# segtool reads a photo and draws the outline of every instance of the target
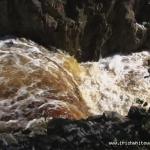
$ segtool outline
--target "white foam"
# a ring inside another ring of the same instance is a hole
[[[77,74],[78,78],[68,69],[63,66],[64,61],[70,57],[67,54],[53,53],[41,48],[33,42],[26,41],[24,42],[17,39],[9,39],[11,40],[0,41],[0,86],[1,90],[0,97],[0,107],[2,114],[10,114],[15,112],[19,114],[18,120],[22,120],[25,119],[23,115],[24,111],[32,111],[27,107],[31,102],[35,103],[34,109],[36,110],[45,107],[51,107],[51,109],[56,109],[62,106],[67,107],[67,102],[65,102],[66,98],[71,95],[72,101],[76,100],[79,102],[80,98],[78,98],[81,94],[86,104],[89,108],[90,113],[95,114],[100,114],[106,111],[116,111],[124,115],[126,115],[131,105],[135,105],[135,99],[139,98],[150,103],[150,78],[143,78],[149,75],[147,65],[145,65],[145,61],[150,58],[150,52],[145,51],[125,56],[117,55],[99,60],[99,62],[90,62],[78,64],[82,73]],[[4,49],[8,42],[14,43],[13,47]],[[4,86],[8,92],[8,95],[2,93]],[[60,84],[64,84],[63,90],[59,89]],[[6,65],[8,69],[12,69],[13,70],[7,73]],[[52,85],[54,78],[56,85]]]
[[[148,66],[145,66],[144,63],[149,57],[150,59],[150,53],[147,51],[142,51],[144,52],[135,53],[134,54],[125,56],[117,55],[99,60],[99,62],[90,63],[81,64],[88,69],[88,74],[85,76],[83,76],[83,81],[80,87],[81,90],[83,94],[83,96],[91,110],[91,112],[96,113],[94,114],[99,114],[105,111],[116,111],[124,115],[126,115],[131,105],[136,105],[135,102],[135,98],[139,98],[145,101],[150,102],[150,78],[144,78],[148,73]]]

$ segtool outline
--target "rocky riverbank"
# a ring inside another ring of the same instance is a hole
[[[108,150],[138,150],[136,149],[145,150],[150,150],[150,141],[149,143],[150,135],[150,112],[143,109],[144,108],[131,107],[127,117],[124,117],[114,112],[106,112],[102,115],[89,118],[85,120],[79,120],[79,121],[64,119],[55,119],[51,120],[44,126],[40,127],[37,131],[28,129],[23,131],[12,133],[0,133],[0,148],[3,150],[60,150],[64,150],[68,149],[75,150],[97,150],[101,149]],[[38,130],[44,131],[39,134]]]

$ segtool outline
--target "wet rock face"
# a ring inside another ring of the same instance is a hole
[[[129,116],[125,117],[113,112],[107,112],[100,116],[91,117],[86,120],[80,120],[76,121],[64,119],[54,119],[50,121],[47,126],[47,130],[46,134],[38,135],[31,136],[29,131],[20,132],[12,134],[0,134],[0,148],[7,150],[26,150],[26,149],[30,150],[34,149],[39,150],[64,150],[68,149],[77,150],[75,149],[84,150],[82,149],[91,150],[96,150],[100,149],[109,150],[123,150],[121,149],[127,150],[131,149],[136,150],[138,149],[143,150],[149,150],[150,146],[147,143],[150,137],[149,129],[150,127],[149,113],[146,110],[142,112],[143,116],[141,113],[141,108],[131,108],[130,111]],[[126,146],[127,143],[123,143],[118,146],[114,144],[113,146],[110,142],[118,142],[130,142],[129,146]],[[134,143],[132,144],[131,142],[145,142],[145,143],[141,145]],[[139,115],[140,119],[137,119]],[[132,118],[131,115],[131,110],[132,112]]]
[[[147,32],[145,27],[138,24],[136,20],[136,14],[137,7],[140,3],[137,1],[132,0],[122,1],[113,0],[111,1],[101,1],[97,4],[95,9],[93,9],[92,17],[89,18],[87,22],[85,29],[85,36],[82,45],[83,43],[83,52],[85,52],[86,53],[82,56],[85,56],[85,60],[91,59],[88,57],[90,56],[92,60],[93,59],[99,59],[99,55],[106,56],[119,52],[122,53],[127,53],[135,51],[141,47],[142,47],[146,37],[146,32]],[[140,10],[139,13],[140,15]]]
[[[19,36],[29,38],[44,45],[48,47],[53,46],[67,51],[71,54],[76,56],[80,60],[98,60],[100,55],[107,56],[119,52],[129,52],[137,49],[143,45],[143,41],[145,41],[146,29],[139,26],[136,22],[136,18],[140,22],[147,21],[149,17],[147,12],[149,11],[149,5],[148,1],[144,0],[99,0],[101,1],[93,0],[36,0],[23,1],[15,0],[1,0],[0,3],[1,12],[0,13],[0,35],[6,35],[10,34]],[[146,18],[143,18],[143,13],[146,14]]]
[[[137,21],[141,23],[144,22],[149,22],[150,20],[150,0],[142,0],[144,1],[139,1],[140,5],[139,3],[138,8],[136,13],[136,17]]]
[[[71,19],[67,19],[66,13],[68,9],[68,5],[65,4],[65,1],[59,0],[31,0],[27,1],[11,0],[13,1],[2,0],[0,3],[0,7],[2,11],[0,13],[1,18],[0,23],[1,27],[0,28],[0,33],[1,35],[5,35],[12,34],[12,35],[24,37],[29,38],[44,45],[48,47],[53,46],[66,50],[69,50],[70,53],[76,55],[76,52],[79,48],[79,41],[80,29],[79,24],[74,21]],[[73,16],[70,18],[74,18]]]

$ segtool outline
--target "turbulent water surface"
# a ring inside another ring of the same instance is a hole
[[[20,127],[28,127],[35,119],[57,117],[76,119],[85,118],[91,115],[100,114],[105,111],[116,111],[125,116],[131,105],[137,105],[137,100],[140,99],[146,102],[150,103],[150,80],[148,70],[148,61],[150,58],[150,53],[147,51],[140,52],[125,56],[117,55],[99,60],[99,62],[89,62],[80,64],[72,57],[66,54],[58,52],[50,52],[31,41],[28,41],[24,39],[9,39],[0,41],[0,120],[7,125],[17,124]]]

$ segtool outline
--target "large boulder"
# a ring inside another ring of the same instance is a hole
[[[137,0],[139,1],[139,5],[137,5],[136,18],[139,23],[148,22],[150,21],[150,0]]]

